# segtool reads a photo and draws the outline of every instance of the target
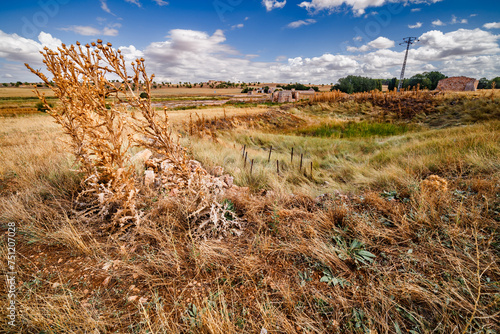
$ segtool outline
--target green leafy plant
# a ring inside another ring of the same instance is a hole
[[[352,259],[356,264],[361,263],[366,265],[373,262],[376,255],[364,249],[364,244],[357,240],[352,240],[349,245],[341,236],[334,236],[333,239],[336,244],[336,248],[335,246],[334,249],[341,260],[347,260]]]
[[[312,272],[309,270],[305,270],[307,271],[301,272],[299,270],[298,276],[299,274],[300,282],[300,286],[303,287],[307,284],[305,283],[312,281],[312,277],[311,276]]]
[[[188,307],[186,311],[185,310],[186,316],[183,317],[184,321],[188,322],[192,328],[197,328],[201,327],[201,322],[199,310],[197,308],[195,304],[189,303]]]
[[[336,286],[339,285],[343,288],[347,286],[350,286],[350,283],[342,278],[338,278],[333,276],[333,275],[329,269],[327,269],[323,270],[323,276],[320,280],[320,282],[324,282],[330,285]]]
[[[222,203],[222,205],[225,211],[224,216],[228,221],[232,221],[235,220],[236,216],[234,205],[235,204],[231,201],[227,199],[224,199]]]

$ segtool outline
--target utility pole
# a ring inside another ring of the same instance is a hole
[[[406,53],[403,65],[399,83],[397,91],[400,92],[401,89],[403,84],[404,76],[407,60],[409,49],[411,44],[413,44],[419,41],[416,37],[406,37],[408,38],[403,38],[404,42],[399,44],[400,45],[408,44],[407,45]]]

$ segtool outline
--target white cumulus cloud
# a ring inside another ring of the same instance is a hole
[[[366,52],[370,50],[377,49],[386,49],[391,48],[395,46],[395,42],[385,37],[382,37],[382,36],[368,43],[367,44],[357,48],[355,47],[349,47],[348,46],[347,51],[352,52]]]
[[[38,51],[42,51],[45,46],[54,49],[61,45],[61,40],[56,38],[49,34],[41,31],[38,37],[38,41],[33,40],[22,37],[16,34],[8,34],[0,30],[0,57],[10,61],[26,62],[31,63],[41,64],[42,55]]]
[[[287,25],[288,28],[298,28],[305,25],[310,25],[316,23],[317,21],[313,19],[307,19],[305,20],[300,20],[292,22]]]
[[[414,25],[408,25],[408,26],[410,29],[414,29],[421,28],[423,24],[422,22],[418,22]]]
[[[463,24],[467,24],[468,22],[468,20],[466,19],[460,19],[458,18],[454,15],[452,15],[452,19],[450,23],[451,24],[459,24],[457,23]]]
[[[478,28],[473,30],[461,29],[447,33],[436,30],[429,31],[420,36],[420,43],[421,47],[416,50],[419,57],[428,60],[438,60],[458,56],[485,54],[494,54],[500,51],[497,41],[500,37]]]
[[[500,22],[490,22],[492,23],[487,23],[483,25],[484,28],[489,29],[500,29]]]
[[[433,27],[434,26],[445,26],[446,24],[439,19],[438,19],[432,22]]]
[[[304,1],[298,5],[310,11],[319,11],[326,10],[331,11],[338,10],[345,6],[349,8],[357,15],[362,15],[365,13],[365,9],[371,7],[380,7],[388,3],[394,3],[399,2],[405,4],[409,3],[422,4],[429,4],[436,3],[442,0],[311,0],[309,1]]]
[[[276,8],[283,8],[286,4],[286,0],[281,1],[275,0],[263,0],[262,3],[265,7],[267,11],[270,11]]]
[[[242,54],[228,44],[223,31],[219,30],[209,33],[195,30],[173,29],[164,39],[152,43],[143,48],[130,45],[120,47],[127,63],[141,57],[145,58],[148,73],[155,73],[158,81],[182,81],[199,82],[212,79],[238,81],[330,83],[348,75],[357,75],[375,78],[398,77],[405,54],[405,46],[394,48],[396,42],[384,37],[380,37],[359,48],[355,48],[356,53],[334,54],[328,53],[305,57],[296,55],[286,56],[281,55],[272,61],[258,61],[253,54]],[[445,33],[436,29],[426,32],[419,37],[420,42],[411,46],[408,62],[407,77],[424,71],[437,70],[449,76],[462,75],[478,78],[485,77],[491,78],[500,75],[500,56],[499,37],[488,30],[476,29],[461,29]],[[40,34],[36,40],[27,39],[15,34],[10,34],[0,31],[0,77],[13,76],[12,81],[34,81],[39,80],[26,70],[22,63],[27,62],[38,68],[43,68],[39,51],[46,45],[53,49],[61,44],[60,40],[45,32]]]

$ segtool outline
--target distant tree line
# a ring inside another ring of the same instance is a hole
[[[242,93],[247,93],[251,91],[254,91],[255,89],[254,87],[250,87],[246,86],[241,92]]]
[[[364,77],[351,75],[344,78],[339,79],[337,85],[332,86],[331,90],[338,90],[342,92],[350,94],[360,92],[366,92],[374,90],[378,90],[382,91],[382,79],[375,79]]]
[[[491,80],[484,78],[479,79],[478,89],[492,89],[493,85],[494,82],[495,84],[495,89],[500,89],[500,77],[496,77]]]
[[[331,90],[338,90],[342,92],[350,94],[360,92],[368,92],[374,90],[382,90],[382,85],[387,85],[389,90],[391,91],[398,87],[400,81],[396,78],[388,79],[375,79],[364,77],[351,75],[344,78],[339,79],[337,84],[332,86]],[[448,77],[437,71],[433,71],[431,72],[426,72],[419,74],[417,74],[408,79],[404,79],[402,86],[405,89],[411,89],[418,86],[422,89],[435,90],[440,80]]]
[[[301,90],[308,90],[312,88],[313,89],[317,92],[319,91],[319,87],[315,86],[309,86],[299,83],[294,83],[296,84],[281,85],[277,85],[277,87],[280,87],[284,89],[282,90],[290,90],[294,89],[298,91]]]
[[[404,79],[402,87],[405,89],[410,89],[418,87],[421,89],[435,90],[440,80],[447,78],[448,77],[440,72],[436,71],[431,72],[426,72],[419,74],[417,74],[408,79]],[[390,80],[387,88],[391,91],[398,87],[399,81],[396,77]]]

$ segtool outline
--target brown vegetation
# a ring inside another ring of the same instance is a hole
[[[499,332],[500,298],[499,236],[500,206],[500,123],[494,119],[496,98],[485,96],[440,104],[456,111],[467,126],[417,131],[390,137],[312,138],[295,135],[296,122],[335,117],[361,118],[367,105],[388,108],[398,118],[398,101],[408,101],[407,107],[431,97],[422,92],[387,95],[363,94],[348,99],[334,92],[322,102],[299,104],[293,114],[272,110],[262,115],[209,119],[183,120],[194,135],[177,142],[165,118],[150,108],[149,99],[140,99],[127,86],[119,92],[106,91],[104,71],[112,70],[149,92],[142,59],[134,63],[133,77],[128,77],[116,51],[99,43],[96,50],[64,46],[56,53],[46,49],[46,61],[53,66],[65,65],[83,80],[75,80],[56,69],[61,105],[49,111],[62,130],[41,115],[1,119],[0,156],[0,220],[3,231],[10,221],[17,225],[17,280],[18,333],[80,333],[84,332],[157,333],[490,333]],[[291,147],[314,167],[314,175],[303,175],[289,155]],[[244,164],[239,147],[244,146],[255,163],[253,172]],[[219,137],[217,143],[195,135],[206,128]],[[276,174],[274,161],[268,163],[268,147],[273,146],[273,157],[283,168]],[[416,112],[401,111],[401,118],[418,119]],[[434,110],[434,117],[446,116],[448,110]],[[59,145],[57,137],[67,138],[67,145]],[[125,106],[129,104],[136,115],[133,119]],[[230,186],[232,180],[219,165],[231,174],[237,186]],[[109,94],[116,99],[108,110]],[[7,257],[6,247],[1,247],[0,256]],[[6,308],[1,307],[0,316],[5,317]],[[422,111],[431,107],[422,101]],[[105,207],[110,215],[98,213]],[[97,55],[108,61],[104,66]],[[11,330],[4,322],[2,331]],[[127,219],[134,213],[139,219]],[[285,122],[274,121],[279,115]]]

